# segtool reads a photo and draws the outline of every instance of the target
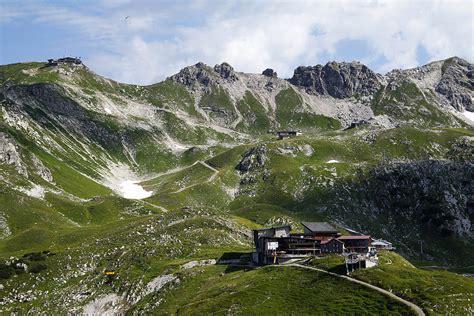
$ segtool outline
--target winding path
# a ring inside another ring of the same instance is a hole
[[[165,212],[165,213],[169,211],[169,210],[164,207],[154,204],[151,203],[143,200],[139,200],[144,204],[146,204],[152,207],[159,209],[164,212]]]
[[[208,183],[213,181],[217,175],[218,175],[219,171],[205,162],[206,161],[199,161],[195,162],[192,166],[193,166],[198,163],[199,163],[205,167],[208,168],[214,172],[206,181],[192,184],[193,185],[186,186],[177,190],[173,192],[170,193],[173,194],[179,193],[185,190],[193,187],[203,183]]]
[[[372,289],[376,291],[400,302],[408,306],[419,316],[426,316],[422,309],[418,306],[408,301],[403,299],[388,291],[368,283],[363,281],[352,278],[348,276],[342,275],[327,271],[317,268],[303,265],[294,263],[296,264],[278,265],[273,265],[271,266],[278,267],[292,266],[296,267],[312,270],[324,273],[340,278],[344,279],[351,282],[359,284]]]

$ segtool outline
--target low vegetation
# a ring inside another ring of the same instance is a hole
[[[423,310],[429,314],[439,314],[468,315],[474,312],[472,302],[474,298],[474,282],[472,278],[466,277],[447,271],[431,271],[417,268],[402,257],[392,252],[382,252],[379,256],[379,265],[371,269],[359,270],[353,273],[352,276],[380,287],[390,290],[395,294],[408,300],[420,306]]]
[[[235,268],[223,266],[216,266],[203,269],[196,269],[183,274],[183,281],[171,291],[167,291],[162,297],[163,303],[152,312],[160,314],[180,314],[184,315],[199,314],[239,314],[243,315],[270,314],[293,314],[296,310],[300,314],[386,314],[412,314],[411,310],[400,303],[393,301],[374,291],[365,288],[321,273],[290,267],[269,267],[258,269]],[[148,300],[144,300],[142,304],[146,306]],[[140,312],[140,306],[135,310]]]

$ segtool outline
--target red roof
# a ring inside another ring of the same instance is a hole
[[[370,239],[371,237],[367,235],[353,235],[349,236],[341,236],[336,239],[340,240],[363,240]]]
[[[340,240],[336,239],[332,238],[334,239],[324,240],[322,240],[321,242],[322,246],[324,244],[326,244],[334,240],[335,241],[342,243]]]

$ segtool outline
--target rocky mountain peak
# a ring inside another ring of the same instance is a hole
[[[339,63],[334,61],[328,63],[324,66],[320,65],[312,66],[301,66],[295,69],[293,77],[288,81],[294,85],[305,89],[306,93],[318,95],[328,95],[340,99],[347,98],[357,94],[366,96],[375,93],[381,86],[382,77],[371,70],[366,66],[358,62],[353,62],[349,63],[343,62]]]
[[[442,75],[441,79],[436,87],[436,91],[446,97],[454,108],[455,108],[459,111],[467,110],[474,111],[474,106],[473,102],[474,96],[474,65],[461,58],[454,57],[444,61],[441,69],[442,71]]]
[[[262,75],[269,77],[277,77],[277,72],[276,72],[272,69],[270,68],[265,69],[262,73]]]
[[[234,68],[229,64],[225,62],[221,63],[214,66],[214,71],[219,74],[220,77],[224,79],[232,81],[236,81],[238,78],[234,71]]]
[[[206,86],[209,86],[212,81],[212,77],[211,72],[213,72],[212,68],[201,62],[199,62],[194,65],[185,67],[176,74],[168,78],[171,80],[189,87],[193,87],[199,84]]]
[[[199,85],[203,86],[206,88],[213,84],[217,84],[221,80],[230,81],[234,81],[238,80],[233,67],[229,64],[225,62],[215,65],[214,68],[207,65],[202,62],[199,62],[194,65],[186,67],[181,70],[176,74],[170,77],[169,79],[186,86],[195,89]]]

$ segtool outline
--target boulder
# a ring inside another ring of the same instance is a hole
[[[272,69],[270,68],[265,69],[262,73],[262,75],[269,77],[277,77],[277,72],[276,72]]]

